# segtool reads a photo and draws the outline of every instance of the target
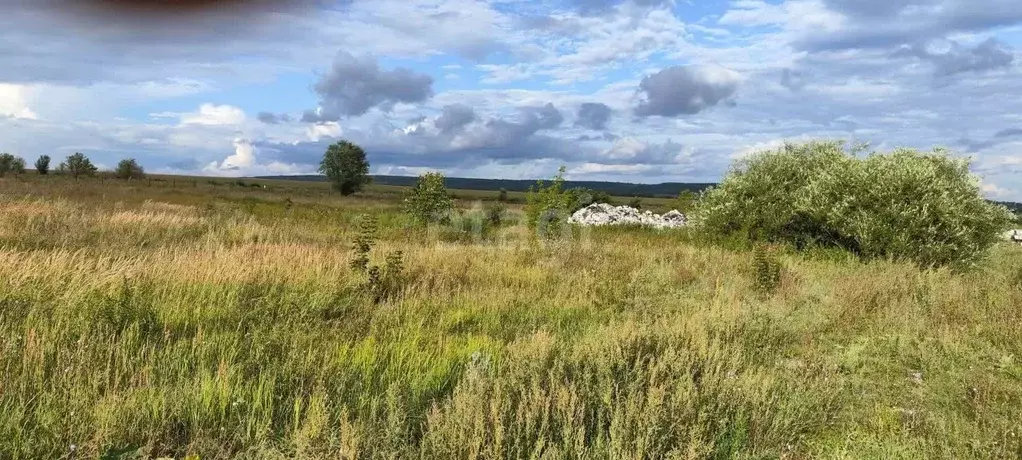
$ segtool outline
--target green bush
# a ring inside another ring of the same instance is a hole
[[[20,175],[26,173],[26,163],[24,159],[20,157],[16,157],[13,161],[11,165],[11,171],[13,174]]]
[[[500,225],[504,222],[506,214],[506,205],[502,202],[491,202],[486,205],[484,209],[486,222],[490,225],[495,227]]]
[[[446,243],[467,244],[476,244],[493,241],[496,231],[505,221],[506,206],[499,202],[489,202],[484,205],[482,202],[476,202],[471,208],[450,213],[450,218],[444,225],[434,228],[437,239]]]
[[[681,191],[672,204],[673,209],[677,210],[683,213],[690,213],[698,201],[699,195],[693,191],[687,190]]]
[[[778,150],[759,153],[740,161],[717,187],[707,191],[695,210],[694,223],[704,232],[721,237],[738,236],[753,241],[788,243],[799,249],[814,247],[841,247],[867,259],[880,258],[912,261],[923,267],[973,265],[997,240],[998,234],[1009,223],[1010,215],[1005,208],[988,202],[982,197],[976,178],[969,173],[967,160],[953,158],[941,148],[927,154],[904,148],[885,154],[872,153],[863,157],[856,156],[862,148],[845,151],[843,142],[811,142],[799,145],[789,144]]]
[[[349,266],[353,269],[359,272],[364,272],[368,271],[369,255],[372,247],[375,243],[377,238],[377,221],[375,217],[371,215],[362,215],[358,220],[358,232],[352,244],[352,248],[353,254]]]
[[[539,180],[535,186],[530,186],[526,196],[526,203],[524,210],[527,225],[531,229],[538,232],[542,237],[553,237],[559,235],[564,228],[572,206],[573,196],[564,190],[564,180],[563,175],[566,169],[562,166],[559,170],[558,174],[548,185]]]
[[[401,288],[404,269],[403,252],[399,250],[387,254],[384,266],[370,265],[370,253],[377,240],[378,221],[373,215],[361,215],[358,221],[358,231],[353,241],[352,248],[353,253],[349,265],[356,272],[365,274],[365,280],[358,287],[359,292],[376,303],[386,300],[395,296]]]
[[[574,187],[565,191],[570,197],[571,204],[569,209],[570,213],[595,203],[603,203],[612,204],[612,197],[607,192],[595,190],[582,187]]]
[[[413,217],[417,222],[426,224],[449,222],[451,212],[453,208],[453,201],[449,195],[445,186],[443,173],[431,172],[420,176],[415,186],[404,201],[405,211]]]
[[[132,179],[142,179],[146,176],[143,168],[134,158],[128,158],[126,159],[120,160],[114,172],[114,176],[119,179],[123,179],[127,180]]]

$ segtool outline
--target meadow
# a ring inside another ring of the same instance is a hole
[[[758,288],[753,252],[704,241],[686,232],[622,228],[586,229],[558,242],[537,241],[518,220],[522,210],[512,203],[507,222],[482,237],[413,227],[399,209],[399,187],[371,187],[367,194],[340,198],[326,184],[169,177],[130,181],[26,176],[0,180],[0,459],[173,458],[702,459],[847,459],[1022,458],[1022,247],[1001,244],[973,271],[921,270],[910,264],[885,261],[863,262],[840,252],[782,253],[779,285],[767,293]],[[361,214],[375,215],[378,226],[370,263],[383,266],[387,254],[401,250],[402,273],[385,297],[365,295],[365,275],[351,269],[352,246]],[[459,209],[496,198],[496,192],[455,193]]]

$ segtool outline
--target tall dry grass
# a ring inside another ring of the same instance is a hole
[[[0,185],[0,412],[0,458],[145,458],[194,455],[213,458],[1019,458],[1022,432],[1022,287],[1013,281],[1022,262],[1021,249],[1003,245],[978,270],[959,274],[887,262],[861,263],[848,258],[781,256],[781,283],[768,296],[759,291],[751,253],[704,245],[681,233],[621,229],[593,230],[561,244],[533,242],[520,227],[500,228],[492,239],[441,241],[437,234],[408,228],[394,203],[309,193],[287,211],[283,201],[291,192],[115,183],[1,180]],[[355,218],[365,211],[378,214],[381,227],[373,264],[391,250],[403,250],[406,273],[399,295],[377,304],[358,294],[363,278],[348,267]]]

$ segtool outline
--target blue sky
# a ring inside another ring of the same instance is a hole
[[[823,138],[870,143],[875,149],[948,147],[958,155],[971,157],[985,193],[992,198],[1022,200],[1022,19],[1016,0],[747,0],[725,1],[647,0],[365,0],[278,2],[279,7],[221,11],[201,16],[127,18],[72,6],[81,2],[2,0],[0,48],[0,149],[32,159],[44,153],[58,158],[79,150],[106,167],[125,157],[136,157],[149,171],[224,176],[311,173],[328,144],[343,138],[364,146],[375,173],[416,174],[432,169],[459,176],[515,178],[549,177],[565,164],[570,178],[642,182],[718,180],[737,157],[789,141]]]

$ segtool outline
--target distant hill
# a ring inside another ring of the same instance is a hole
[[[639,184],[619,182],[587,181],[565,181],[566,188],[582,187],[605,192],[613,196],[640,197],[674,197],[684,190],[697,192],[716,184],[710,183],[677,183]],[[536,180],[489,179],[447,177],[446,184],[448,188],[466,190],[498,190],[503,189],[521,192],[527,191],[530,186],[536,185]],[[414,186],[418,177],[406,176],[372,175],[374,184],[401,186]],[[255,177],[259,179],[311,181],[326,181],[325,176],[317,175],[296,175],[292,176],[263,176]]]

